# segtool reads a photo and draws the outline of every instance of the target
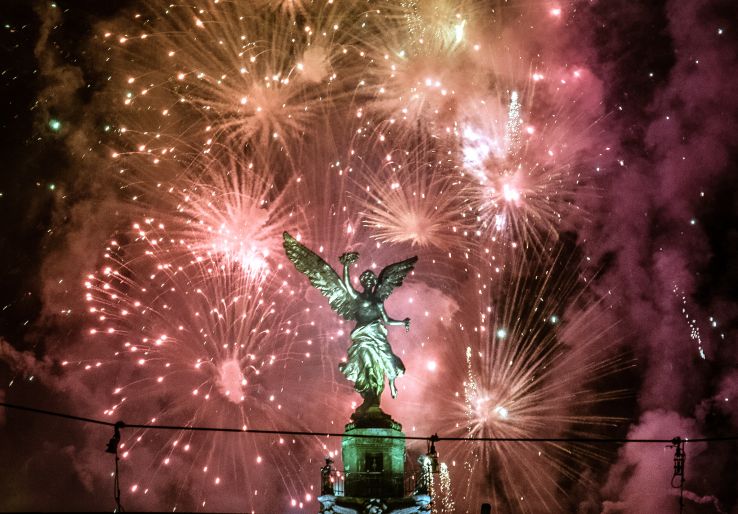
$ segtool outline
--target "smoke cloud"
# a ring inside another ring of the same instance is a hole
[[[454,73],[459,92],[452,112],[477,123],[504,113],[506,87],[536,72],[551,79],[552,86],[539,85],[537,100],[564,116],[544,125],[560,163],[581,167],[585,189],[578,200],[589,219],[563,225],[574,230],[597,277],[590,287],[609,299],[601,315],[608,325],[617,326],[619,342],[637,361],[629,425],[619,428],[631,438],[700,437],[738,432],[738,351],[733,346],[738,308],[735,296],[738,200],[734,196],[738,122],[738,48],[734,32],[736,9],[729,1],[677,0],[642,5],[626,0],[606,2],[572,2],[557,15],[542,15],[543,4],[497,34],[476,34],[485,50],[463,65],[476,68],[468,77]],[[63,120],[57,140],[66,157],[55,165],[66,180],[50,209],[52,235],[42,249],[40,279],[41,314],[22,342],[0,341],[0,358],[10,382],[34,380],[32,392],[21,394],[3,384],[0,400],[45,398],[49,403],[71,404],[68,397],[85,397],[85,403],[71,405],[68,410],[99,416],[111,395],[92,379],[64,372],[62,363],[70,353],[80,358],[71,364],[80,370],[98,354],[90,339],[79,336],[87,308],[80,292],[82,273],[98,268],[102,249],[121,224],[129,221],[100,133],[111,110],[104,86],[86,91],[99,77],[88,77],[89,62],[74,64],[61,57],[55,39],[66,17],[60,8],[37,4],[39,31],[33,51],[41,80],[34,114],[37,132],[44,132],[52,118]],[[444,335],[449,320],[464,319],[469,330],[478,320],[451,291],[414,278],[387,305],[388,314],[413,318],[413,332],[404,338],[401,329],[391,329],[392,345],[413,373],[398,380],[402,399],[387,410],[419,421],[405,430],[420,433],[435,428],[424,403],[446,385],[449,367],[465,368],[462,343]],[[109,486],[109,464],[99,456],[109,434],[72,428],[50,434],[35,424],[49,440],[28,452],[8,449],[31,472],[0,485],[3,509],[48,509],[68,489],[83,492],[67,506],[101,506],[98,492]],[[594,490],[576,490],[579,513],[676,512],[678,490],[670,487],[674,451],[661,445],[624,444],[604,468],[586,475]],[[326,308],[318,312],[317,294],[312,310],[327,329],[315,339],[322,349],[291,348],[287,360],[302,371],[293,377],[285,366],[271,373],[287,383],[278,393],[296,399],[319,380],[332,382],[328,396],[315,400],[317,409],[289,413],[302,426],[336,429],[333,419],[346,419],[356,398],[335,369],[345,350],[347,325],[337,324]],[[721,444],[687,443],[686,503],[697,512],[736,512],[735,470],[738,460]],[[336,202],[326,202],[328,246],[340,248],[348,236]],[[33,491],[38,485],[29,476],[53,483],[52,469],[74,469],[74,474],[34,499],[11,491]],[[147,466],[164,466],[164,454],[147,448],[123,469],[130,474]],[[0,427],[31,447],[7,409],[0,408]],[[172,496],[187,504],[201,492],[183,493],[171,486],[156,506],[166,509]],[[309,163],[308,180],[337,173],[332,164]],[[252,479],[282,484],[284,476],[273,470],[255,473]],[[206,507],[244,508],[236,499],[214,499]],[[437,347],[459,343],[456,363]],[[317,449],[339,452],[339,443],[310,441]],[[483,72],[498,74],[500,85],[476,81]],[[326,192],[319,181],[310,194],[343,195],[344,189]],[[490,108],[460,101],[460,97],[489,100]],[[301,464],[300,472],[311,477],[317,461]],[[89,38],[99,45],[99,28],[93,20]],[[161,473],[154,482],[165,489],[171,478]],[[309,450],[295,446],[284,455],[307,455]],[[234,454],[245,451],[239,444],[223,443]],[[572,347],[587,335],[571,332]],[[259,452],[248,448],[249,466]],[[147,499],[136,499],[140,508],[151,506]],[[458,281],[473,290],[472,279]],[[151,399],[149,413],[161,406]],[[162,448],[172,441],[156,439]],[[269,441],[270,449],[285,443]],[[556,481],[549,488],[558,495]]]

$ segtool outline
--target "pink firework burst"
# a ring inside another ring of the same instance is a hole
[[[378,147],[367,155],[384,155],[383,159],[362,163],[357,183],[362,188],[356,195],[366,225],[372,238],[385,243],[405,243],[423,248],[432,247],[446,252],[464,245],[472,226],[468,208],[461,193],[465,186],[451,153],[435,142],[427,141],[409,150],[399,149],[384,151]]]
[[[531,438],[600,436],[624,420],[615,414],[618,402],[627,396],[627,392],[604,384],[632,365],[617,346],[618,336],[614,322],[607,313],[606,298],[596,299],[576,270],[577,257],[570,250],[558,244],[552,251],[551,263],[534,263],[520,252],[500,274],[484,277],[479,282],[478,323],[448,335],[450,339],[464,338],[464,346],[449,346],[440,358],[439,381],[453,384],[441,402],[440,414],[455,435],[469,437]],[[519,442],[510,444],[478,443],[448,445],[442,456],[456,485],[455,498],[461,496],[473,505],[492,498],[498,509],[520,512],[562,512],[570,510],[562,492],[607,460],[607,449],[593,445],[563,445],[556,443]]]
[[[116,241],[109,243],[101,269],[87,276],[85,298],[91,320],[86,358],[73,360],[85,370],[84,378],[111,390],[111,403],[103,412],[106,416],[168,424],[241,428],[273,428],[296,425],[284,407],[282,366],[294,356],[293,345],[299,329],[282,304],[286,297],[280,285],[262,277],[256,278],[216,259],[188,257],[167,240],[149,241],[149,235],[136,229],[131,242],[121,245]],[[314,439],[298,441],[277,436],[237,436],[215,433],[205,437],[187,431],[161,432],[144,429],[126,432],[121,448],[125,465],[135,474],[130,491],[133,503],[142,505],[202,502],[228,509],[245,501],[249,509],[264,508],[258,494],[277,480],[285,480],[287,494],[295,499],[309,493],[308,485],[300,480],[291,454],[318,442]],[[218,496],[219,487],[234,487],[244,482],[253,484],[253,489],[239,498]],[[135,498],[150,492],[158,498]],[[174,492],[170,485],[181,484]]]
[[[281,251],[281,233],[285,228],[300,227],[302,218],[300,209],[291,196],[293,187],[291,179],[286,177],[277,185],[278,177],[269,171],[269,166],[240,158],[233,151],[200,154],[186,169],[176,164],[168,167],[164,175],[172,178],[154,183],[150,166],[143,166],[144,173],[136,171],[129,172],[124,190],[131,195],[132,205],[140,220],[134,224],[137,239],[157,248],[162,242],[168,245],[168,252],[181,252],[184,258],[211,259],[229,267],[236,265],[254,277],[267,275],[274,266],[274,256]],[[142,181],[135,181],[135,175],[143,176]]]
[[[464,124],[461,135],[461,151],[465,167],[474,183],[468,190],[470,203],[476,211],[479,229],[488,239],[504,241],[542,249],[542,244],[552,235],[568,227],[570,214],[579,210],[574,200],[583,181],[571,162],[572,157],[546,137],[537,132],[534,125],[526,121],[521,97],[517,91],[511,91],[500,104],[491,99],[480,106],[483,114],[473,116],[478,121],[470,121]]]

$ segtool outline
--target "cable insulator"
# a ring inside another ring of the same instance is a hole
[[[674,468],[671,483],[671,487],[680,489],[679,503],[680,513],[683,512],[684,502],[683,496],[685,479],[685,469],[686,453],[684,449],[684,445],[685,441],[679,437],[675,437],[671,442],[670,448],[674,448],[675,452],[674,457]]]
[[[113,454],[115,459],[114,480],[114,498],[116,506],[115,512],[123,512],[124,510],[121,504],[121,497],[119,477],[119,463],[118,448],[121,438],[120,430],[125,427],[125,422],[119,421],[114,424],[114,433],[113,435],[107,444],[105,451],[108,453]]]

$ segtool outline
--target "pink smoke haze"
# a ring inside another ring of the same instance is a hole
[[[0,183],[0,207],[5,215],[1,267],[7,271],[0,308],[0,400],[112,421],[340,433],[361,398],[340,372],[355,321],[341,319],[284,255],[281,236],[286,230],[336,268],[343,251],[360,252],[352,278],[417,254],[419,264],[385,303],[390,318],[411,318],[410,331],[390,326],[388,340],[407,368],[395,400],[385,391],[381,405],[413,436],[542,438],[706,438],[738,435],[738,272],[738,136],[738,13],[732,0],[595,1],[383,0],[363,2],[243,0],[239,2],[131,0],[112,5],[63,1],[8,9],[2,46],[10,52],[0,73],[4,102],[0,137],[9,171]],[[438,443],[443,472],[433,513],[476,512],[488,501],[496,512],[606,514],[677,513],[680,492],[689,513],[738,512],[735,442],[687,442],[684,491],[671,487],[674,450],[665,444],[469,443],[457,440]],[[146,430],[124,429],[120,445],[123,504],[129,510],[315,512],[322,459],[331,457],[341,469],[341,441],[338,437]],[[104,452],[111,429],[0,409],[0,510],[112,509],[112,456]],[[413,473],[426,441],[408,442],[407,473]]]

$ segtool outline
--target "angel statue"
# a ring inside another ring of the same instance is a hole
[[[395,379],[405,373],[405,367],[400,358],[394,354],[388,340],[387,325],[403,326],[409,331],[410,319],[396,320],[389,317],[385,311],[384,302],[396,287],[400,286],[417,261],[417,256],[386,266],[377,277],[371,270],[366,270],[358,277],[364,291],[355,291],[350,279],[349,266],[358,260],[359,254],[355,252],[344,253],[338,258],[343,267],[343,278],[339,277],[338,273],[319,256],[303,245],[285,231],[283,237],[286,254],[298,270],[307,276],[313,286],[327,297],[331,308],[345,319],[357,322],[352,332],[347,361],[339,365],[339,369],[354,385],[355,389],[364,400],[351,417],[357,419],[366,415],[387,416],[379,408],[380,397],[384,389],[386,374],[393,399],[397,396]]]

